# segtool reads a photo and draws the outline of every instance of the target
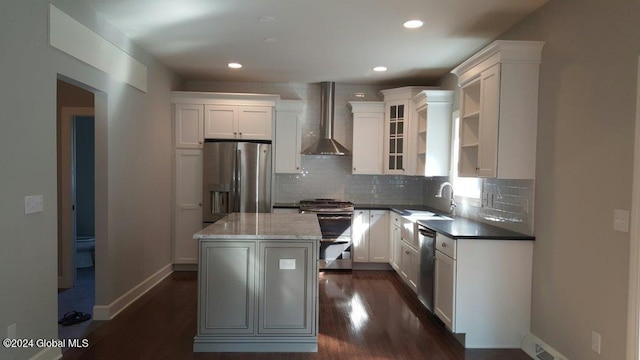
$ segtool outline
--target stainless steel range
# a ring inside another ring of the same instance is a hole
[[[351,253],[352,237],[352,219],[354,208],[353,204],[347,201],[334,199],[313,199],[300,201],[300,213],[313,213],[317,215],[322,234],[322,239],[320,244],[319,261],[318,265],[319,269],[352,269]]]

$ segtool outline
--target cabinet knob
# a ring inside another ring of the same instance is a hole
[[[204,143],[201,141],[200,141],[197,143],[201,145]]]
[[[410,252],[409,251],[405,251],[405,254],[410,254]]]
[[[198,206],[201,207],[202,207],[202,203],[199,203]]]
[[[356,171],[356,168],[353,168],[354,171]]]
[[[447,246],[446,243],[443,242],[442,245],[442,247],[446,247]]]
[[[233,132],[234,136],[237,135],[237,132]]]
[[[301,167],[296,167],[297,170],[301,169],[299,168]]]

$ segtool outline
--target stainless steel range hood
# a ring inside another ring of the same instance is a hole
[[[335,89],[335,82],[321,82],[321,108],[320,131],[320,139],[301,153],[305,155],[351,155],[350,151],[342,145],[333,139],[334,113],[335,101],[334,97]]]

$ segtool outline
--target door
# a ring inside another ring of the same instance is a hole
[[[485,177],[496,177],[497,173],[498,134],[500,100],[500,63],[481,73],[481,83],[480,88],[481,92],[480,99],[480,125],[479,134],[480,140],[478,158],[478,176]]]
[[[255,322],[254,318],[256,298],[255,277],[256,242],[251,241],[223,242],[209,241],[200,241],[201,255],[199,266],[199,305],[198,324],[199,334],[255,334]]]
[[[245,140],[272,140],[272,117],[273,107],[248,106],[239,106],[238,125],[238,138]]]
[[[396,226],[392,224],[393,231],[392,238],[392,260],[391,265],[400,273],[401,258],[402,248],[401,231],[400,227]]]
[[[261,274],[259,295],[260,317],[258,324],[258,333],[266,335],[275,334],[313,334],[315,327],[314,323],[315,319],[314,303],[315,301],[313,276],[317,276],[313,264],[313,243],[274,242],[265,241],[260,243],[260,258]]]
[[[235,207],[236,211],[252,213],[259,212],[271,212],[271,144],[243,142],[238,142],[237,147],[236,161],[237,163],[236,198],[239,200]]]
[[[409,110],[408,101],[392,101],[386,103],[385,120],[386,129],[385,130],[386,137],[385,146],[385,165],[384,174],[404,174],[407,163],[406,154],[407,156],[407,130]]]
[[[454,324],[455,318],[455,293],[456,265],[454,260],[443,253],[436,250],[435,269],[434,309],[434,314],[439,317],[451,331],[455,333],[455,328]]]
[[[175,224],[173,241],[174,251],[173,250],[174,263],[187,264],[193,264],[197,263],[197,241],[193,239],[193,234],[202,229],[202,150],[194,149],[180,149],[176,151],[176,169],[175,173],[176,179],[176,193]]]
[[[369,244],[370,246],[369,238],[370,234],[369,227],[369,217],[370,211],[366,210],[356,210],[354,213],[352,234],[353,232],[353,262],[369,262]]]
[[[388,212],[380,210],[371,210],[369,218],[369,262],[389,262],[389,247],[388,225]]]
[[[174,104],[175,146],[177,148],[202,148],[204,136],[204,116],[203,112],[204,108],[202,105],[186,104]]]
[[[234,211],[237,202],[235,188],[236,190],[236,173],[235,169],[236,163],[236,142],[222,141],[220,142],[207,142],[204,144],[203,161],[203,178],[202,189],[203,211],[203,222],[214,222]]]
[[[354,114],[353,124],[354,130],[352,158],[352,174],[383,174],[384,134],[384,113],[363,113],[361,114]]]
[[[236,106],[222,105],[205,105],[205,112],[204,135],[204,139],[234,139],[237,137],[238,107]]]

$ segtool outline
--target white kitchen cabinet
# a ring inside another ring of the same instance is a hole
[[[415,95],[412,100],[416,110],[416,119],[417,135],[412,135],[416,142],[416,156],[417,154],[415,175],[432,177],[433,176],[448,176],[450,169],[451,133],[451,121],[452,113],[453,91],[445,90],[424,90]]]
[[[384,140],[383,162],[384,166],[383,170],[384,174],[407,175],[416,175],[416,164],[417,142],[413,137],[417,132],[416,120],[417,116],[414,102],[411,99],[420,92],[427,89],[423,87],[403,87],[401,88],[382,90],[385,106],[385,122],[384,127],[385,131]]]
[[[385,263],[389,261],[389,239],[387,236],[388,232],[388,211],[380,210],[362,210],[356,209],[354,213],[352,231],[353,236],[352,255],[354,262],[360,262]]]
[[[204,109],[203,105],[191,104],[174,104],[174,133],[175,139],[174,146],[177,148],[193,148],[197,149],[202,148],[204,139],[203,130],[204,132]]]
[[[400,274],[405,283],[410,287],[413,292],[417,293],[417,287],[419,268],[419,253],[417,249],[410,245],[405,241],[401,241],[400,266]]]
[[[399,274],[400,270],[400,258],[402,241],[401,234],[401,216],[395,212],[391,211],[389,224],[390,232],[389,236],[390,240],[390,264]]]
[[[202,229],[202,148],[205,138],[261,139],[270,140],[272,133],[272,113],[276,103],[279,99],[278,95],[221,93],[207,92],[189,92],[175,91],[170,94],[173,110],[174,137],[173,210],[173,229],[172,238],[173,262],[177,265],[188,265],[173,268],[194,269],[193,265],[198,263],[197,242],[192,239],[193,234]],[[232,137],[234,131],[238,134],[242,132],[242,137]],[[209,130],[209,136],[205,135],[205,130]],[[205,125],[208,120],[209,126]]]
[[[541,52],[544,42],[534,41],[509,41],[497,40],[451,71],[458,76],[458,85],[460,89],[460,127],[458,167],[460,176],[485,177],[492,177],[508,179],[535,179],[539,65],[541,60]]]
[[[352,174],[374,174],[384,174],[383,159],[385,132],[384,134],[385,106],[383,102],[350,101],[349,103],[352,109],[353,117],[353,138],[352,161]]]
[[[282,100],[277,103],[276,110],[275,143],[275,173],[301,173],[301,157],[302,125],[305,105],[306,101],[292,100]]]
[[[174,264],[196,264],[198,257],[198,246],[197,241],[193,239],[193,234],[202,229],[202,155],[203,151],[200,149],[177,149],[175,156],[175,200],[174,213],[173,260]]]
[[[224,139],[247,140],[272,140],[272,118],[273,108],[268,106],[226,105],[205,105],[204,137],[208,139]]]
[[[533,241],[470,239],[459,239],[455,240],[438,233],[436,237],[436,251],[434,297],[434,312],[454,334],[464,334],[464,345],[468,348],[518,348],[530,329]]]

